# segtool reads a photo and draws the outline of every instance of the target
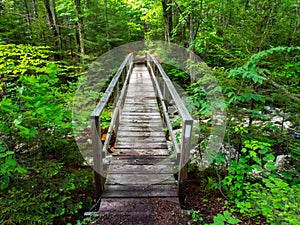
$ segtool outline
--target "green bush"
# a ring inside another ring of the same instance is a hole
[[[72,128],[71,123],[71,105],[76,83],[69,83],[63,84],[61,78],[65,72],[59,64],[48,61],[52,53],[48,48],[19,45],[0,45],[1,52],[0,57],[0,70],[4,77],[0,82],[5,82],[7,86],[5,95],[0,101],[0,135],[7,147],[0,144],[0,182],[1,187],[0,204],[1,211],[0,218],[0,224],[64,224],[84,213],[82,210],[88,210],[92,204],[91,196],[84,195],[88,191],[93,194],[92,175],[91,169],[83,169],[80,165],[82,157],[74,141],[71,137]]]
[[[68,168],[62,163],[55,160],[46,161],[30,156],[22,159],[27,160],[26,167],[28,171],[26,176],[18,177],[15,176],[11,184],[11,188],[1,191],[0,205],[1,211],[0,220],[0,224],[50,224],[64,224],[73,217],[77,218],[84,214],[82,210],[87,210],[92,204],[91,196],[86,196],[87,189],[92,193],[93,186],[89,184],[92,182],[92,173],[90,168],[80,170]]]
[[[249,141],[244,141],[244,147],[241,152],[243,152],[238,161],[232,161],[230,166],[228,168],[228,175],[223,179],[222,183],[227,192],[229,198],[239,212],[244,216],[253,217],[264,216],[269,224],[298,224],[298,217],[300,197],[299,184],[290,184],[278,175],[274,161],[275,159],[271,149],[271,144],[264,142],[253,140]]]

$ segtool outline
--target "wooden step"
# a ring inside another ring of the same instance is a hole
[[[147,156],[155,155],[156,156],[168,156],[169,154],[169,152],[165,149],[151,149],[153,150],[145,149],[120,149],[116,148],[115,147],[114,152],[112,155],[117,157],[118,156],[138,156],[142,155]]]
[[[160,173],[165,173],[169,174],[173,172],[172,167],[172,166],[164,164],[165,165],[154,164],[156,165],[138,165],[126,164],[122,165],[118,164],[114,164],[109,166],[109,173],[127,173],[125,174],[134,173],[141,173],[145,174]]]
[[[111,174],[109,173],[106,179],[106,185],[130,185],[128,186],[135,185],[163,185],[167,184],[172,185],[176,185],[176,183],[173,174]]]
[[[167,149],[167,147],[168,147],[166,143],[151,143],[147,142],[143,143],[134,143],[130,142],[132,143],[117,143],[115,146],[115,148],[132,149],[150,149],[148,150],[157,149]]]
[[[154,197],[177,197],[178,195],[177,193],[177,189],[175,185],[133,185],[129,186],[125,185],[106,185],[105,188],[105,192],[104,192],[102,197],[105,198],[133,198]]]

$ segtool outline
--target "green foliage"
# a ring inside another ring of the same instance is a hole
[[[97,213],[93,213],[88,217],[87,217],[82,220],[78,220],[76,221],[76,225],[85,225],[90,224],[94,222],[95,222],[96,219],[99,218],[99,214]],[[67,225],[72,225],[72,223],[68,223]]]
[[[9,186],[10,178],[10,177],[15,175],[15,173],[20,173],[22,174],[26,172],[26,170],[18,165],[17,166],[17,162],[13,158],[14,152],[12,151],[7,150],[5,145],[0,141],[0,192],[5,189]]]
[[[190,216],[195,224],[215,225],[220,225],[233,224],[237,224],[241,221],[240,220],[234,217],[232,217],[231,213],[227,211],[224,211],[221,215],[221,213],[214,216],[214,222],[209,224],[205,223],[203,223],[203,218],[199,211],[195,210],[189,210],[188,212],[187,210],[187,215]],[[189,222],[188,224],[190,225],[191,223]]]
[[[202,216],[198,210],[188,210],[187,213],[187,215],[191,217],[193,221],[197,223],[203,221],[203,217]],[[190,225],[191,223],[189,222],[188,224]]]
[[[51,62],[46,61],[48,51],[43,48],[39,48],[9,45],[7,49],[2,54],[0,60],[10,62],[6,68],[1,68],[7,79],[8,84],[6,96],[0,101],[1,118],[5,118],[0,121],[1,128],[0,132],[8,146],[16,151],[27,151],[38,148],[39,150],[43,150],[44,156],[51,155],[58,157],[70,157],[62,151],[57,151],[57,147],[61,147],[66,150],[71,148],[62,147],[70,145],[70,140],[63,138],[71,132],[71,115],[70,106],[72,99],[72,94],[75,89],[75,85],[69,83],[68,87],[60,84],[59,74],[60,70],[59,66]],[[14,140],[8,137],[14,132]],[[15,69],[12,68],[15,64]]]
[[[283,178],[279,177],[276,171],[275,158],[270,148],[271,144],[270,143],[253,140],[246,140],[242,149],[239,161],[232,161],[230,166],[228,168],[228,174],[222,181],[223,186],[227,191],[228,195],[240,213],[246,216],[253,217],[262,215],[272,224],[286,223],[293,224],[297,224],[297,212],[299,208],[299,185],[292,185],[287,183]]]
[[[214,218],[214,222],[211,224],[209,225],[220,225],[233,224],[237,224],[241,221],[240,220],[236,218],[231,216],[231,213],[227,211],[224,211],[223,214],[217,214]]]
[[[111,117],[112,112],[111,107],[107,109],[101,114],[101,128],[103,129],[107,129],[109,127],[112,116]]]
[[[185,87],[190,82],[189,78],[190,78],[188,74],[187,73],[183,71],[178,69],[179,68],[164,65],[164,69],[168,72],[167,73],[171,80],[178,84],[180,84],[181,87]]]
[[[178,119],[172,122],[172,127],[173,129],[177,129],[181,127],[182,123],[182,118],[178,118]]]
[[[270,224],[288,224],[295,225],[299,223],[299,213],[298,215],[300,204],[300,185],[291,185],[282,179],[275,176],[269,176],[268,178],[264,178],[261,185],[257,184],[252,186],[248,193],[248,201],[252,205],[246,204],[246,205],[250,206],[245,214],[260,215],[260,214],[264,216]]]
[[[1,194],[0,209],[1,207],[0,224],[65,224],[67,218],[73,215],[82,214],[82,208],[87,208],[91,203],[91,197],[83,195],[88,189],[93,188],[89,185],[92,181],[92,174],[90,169],[83,169],[79,170],[66,168],[64,164],[54,160],[49,161],[44,161],[39,158],[35,158],[31,156],[23,158],[23,160],[27,160],[25,166],[29,172],[25,176],[19,177],[15,177],[11,184],[11,188],[4,190]]]
[[[64,224],[64,221],[72,216],[78,217],[82,208],[88,208],[91,204],[91,197],[80,197],[91,182],[91,170],[84,170],[70,169],[69,166],[77,166],[82,162],[82,158],[76,147],[76,143],[69,137],[71,133],[71,109],[72,96],[75,90],[75,84],[70,83],[62,84],[63,78],[61,71],[66,72],[62,66],[46,60],[52,55],[48,48],[17,45],[2,46],[0,61],[5,62],[6,67],[1,67],[1,71],[7,84],[7,89],[4,97],[0,102],[0,135],[7,145],[7,149],[1,144],[0,155],[1,196],[0,206],[1,210],[0,224]]]
[[[250,59],[241,67],[237,67],[233,69],[229,72],[229,78],[234,77],[240,76],[244,79],[252,80],[254,83],[258,83],[262,84],[264,80],[268,79],[264,76],[261,74],[265,75],[270,74],[270,71],[266,68],[261,68],[260,69],[259,64],[263,58],[271,54],[275,53],[279,54],[283,52],[288,52],[288,53],[294,50],[300,50],[300,47],[290,47],[278,46],[264,51],[260,51],[259,53],[252,55]]]

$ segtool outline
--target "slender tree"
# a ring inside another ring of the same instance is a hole
[[[80,0],[74,0],[76,12],[77,18],[77,27],[78,39],[81,57],[82,63],[84,62],[83,58],[85,54],[84,37],[84,33],[83,29],[84,25],[83,18],[81,14],[81,4]]]

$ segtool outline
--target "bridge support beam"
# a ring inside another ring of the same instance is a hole
[[[103,176],[102,177],[103,171],[103,162],[102,145],[101,138],[100,121],[99,117],[93,117],[95,118],[91,118],[92,139],[93,150],[94,170],[94,176],[96,195],[96,199],[98,200],[102,194],[104,190],[104,186],[105,180]]]
[[[188,176],[188,165],[190,154],[190,145],[192,129],[193,120],[184,120],[183,123],[183,127],[181,145],[181,155],[179,165],[179,173],[178,178],[179,184],[178,188],[179,200],[181,206],[185,207],[186,205],[186,191]]]

